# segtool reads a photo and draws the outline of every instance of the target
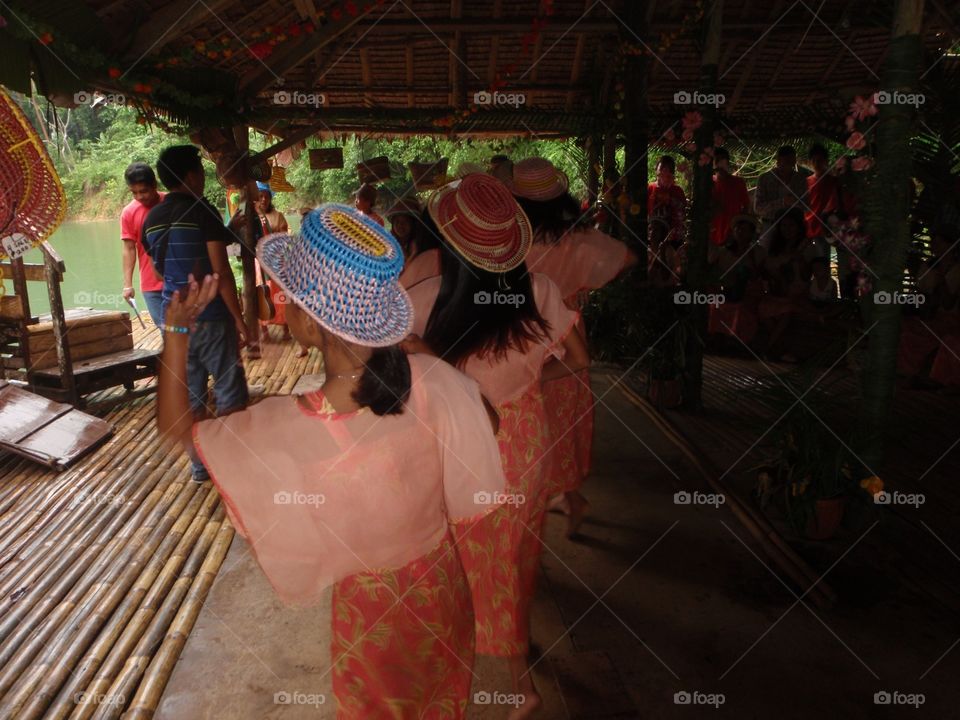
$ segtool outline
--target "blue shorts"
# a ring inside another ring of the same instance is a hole
[[[222,414],[241,409],[247,405],[249,398],[245,374],[240,358],[237,333],[233,320],[199,321],[189,340],[187,371],[187,381],[191,408],[195,414],[203,411],[208,397],[208,377],[213,376],[214,381],[213,390],[217,413]]]

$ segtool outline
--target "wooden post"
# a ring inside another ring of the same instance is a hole
[[[626,217],[627,237],[623,238],[640,257],[639,268],[642,277],[646,277],[647,261],[647,204],[648,166],[647,81],[647,56],[643,54],[631,54],[626,57],[623,82],[625,90],[624,105],[625,175],[630,204]],[[632,2],[627,4],[626,21],[626,31],[623,36],[624,41],[633,44],[637,38],[647,38],[646,3]]]
[[[255,229],[258,218],[254,203],[256,195],[256,185],[249,177],[245,167],[242,174],[245,184],[246,202],[243,209],[245,216],[245,227],[241,237],[241,259],[243,279],[242,296],[242,307],[244,322],[247,329],[248,346],[258,350],[260,346],[260,327],[257,310],[255,256]],[[238,149],[249,152],[249,129],[245,126],[235,126],[234,137]]]
[[[873,291],[894,294],[902,291],[903,274],[910,242],[909,214],[911,165],[910,140],[914,108],[906,104],[891,103],[882,106],[878,115],[876,173],[868,187],[864,221],[873,244],[866,262],[873,275]],[[863,397],[860,408],[856,445],[862,461],[875,473],[883,458],[885,437],[893,427],[890,414],[895,392],[897,356],[901,322],[901,307],[898,303],[874,304],[875,295],[869,294],[860,301],[869,332],[868,353],[861,380]],[[891,41],[882,72],[881,90],[908,93],[916,92],[923,49],[920,35],[924,0],[898,0]]]
[[[68,403],[77,406],[80,400],[77,391],[73,370],[60,284],[62,278],[59,269],[57,260],[46,247],[42,247],[47,288],[54,335],[57,345],[58,368],[61,381]]]
[[[706,104],[698,108],[704,121],[695,134],[696,155],[693,159],[694,167],[693,199],[691,209],[690,235],[688,239],[686,282],[690,292],[702,296],[706,286],[708,266],[708,250],[713,180],[713,163],[700,164],[700,155],[713,147],[716,107]],[[693,303],[682,310],[689,313],[690,330],[686,345],[683,402],[686,409],[696,410],[702,408],[703,356],[708,324],[708,309],[704,304]],[[699,90],[705,96],[716,96],[723,7],[723,0],[712,0],[706,5],[703,20],[703,38]]]

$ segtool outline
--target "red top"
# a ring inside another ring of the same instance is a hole
[[[710,232],[710,239],[712,244],[720,246],[725,243],[733,218],[740,214],[748,212],[750,208],[750,200],[745,181],[742,178],[728,174],[722,176],[718,175],[714,180],[712,191],[713,213]]]
[[[136,245],[140,275],[141,292],[158,292],[163,290],[163,281],[156,275],[150,255],[146,251],[141,241],[141,232],[144,221],[148,213],[155,205],[147,206],[133,199],[122,211],[120,221],[122,241],[133,241]],[[165,197],[165,193],[160,192],[158,203]]]
[[[657,182],[653,182],[648,185],[648,219],[660,218],[666,221],[674,238],[680,239],[684,238],[686,203],[686,198],[683,189],[675,184],[668,187],[662,187]]]

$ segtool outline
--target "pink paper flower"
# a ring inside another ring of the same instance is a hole
[[[693,141],[694,133],[692,129],[685,129],[682,133],[682,139],[687,142]]]
[[[852,160],[851,166],[854,171],[859,172],[868,170],[873,164],[872,158],[865,156],[858,156]]]
[[[845,119],[845,124],[847,131],[851,132],[855,129],[856,121],[852,115],[848,115]]]
[[[685,174],[689,173],[690,168],[687,162],[683,161],[677,164],[677,169],[680,173]]]
[[[850,115],[861,121],[865,120],[869,117],[877,115],[878,110],[871,97],[865,97],[858,95],[850,105]]]
[[[684,149],[688,152],[692,153],[696,151],[696,143],[694,142],[688,142],[684,145]]]
[[[725,143],[725,137],[719,132],[714,132],[714,139],[713,143],[715,147],[722,147]]]
[[[664,141],[669,144],[673,144],[676,140],[676,136],[673,128],[669,128],[664,135]]]
[[[686,130],[695,131],[702,125],[703,119],[701,113],[697,111],[688,111],[683,117],[682,122],[685,132]]]
[[[698,164],[702,167],[713,163],[713,156],[712,152],[705,151],[701,152],[698,162]]]
[[[861,150],[867,145],[863,133],[857,132],[852,132],[846,142],[847,148],[854,150]]]

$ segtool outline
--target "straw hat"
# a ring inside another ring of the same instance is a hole
[[[440,231],[452,247],[469,262],[477,267],[492,272],[505,272],[521,265],[529,250],[533,233],[530,222],[505,185],[491,176],[481,173],[471,174],[440,189],[429,200],[428,209]]]
[[[0,189],[0,239],[19,233],[25,236],[34,247],[49,237],[62,221],[66,210],[66,201],[59,178],[42,143],[30,123],[7,93],[0,87]],[[6,251],[0,245],[0,257],[6,257]]]
[[[507,183],[514,195],[536,201],[548,201],[556,198],[567,192],[569,185],[567,175],[555,167],[550,161],[543,158],[536,157],[522,160],[514,164],[512,181]]]
[[[412,332],[413,314],[411,301],[397,281],[403,266],[403,253],[395,239],[378,224],[348,206],[337,204],[324,204],[304,217],[298,237],[282,233],[268,236],[260,241],[256,255],[267,274],[279,284],[285,294],[327,330],[350,342],[364,346],[379,347],[396,344]]]
[[[485,172],[485,168],[477,163],[471,162],[464,162],[459,164],[456,170],[455,177],[461,179],[467,175],[475,173],[481,173]]]
[[[285,174],[285,168],[278,166],[274,166],[272,172],[269,184],[273,192],[294,192],[295,188],[288,181]]]
[[[402,214],[420,217],[423,209],[419,201],[415,198],[408,197],[399,199],[389,208],[385,214],[387,218]]]

